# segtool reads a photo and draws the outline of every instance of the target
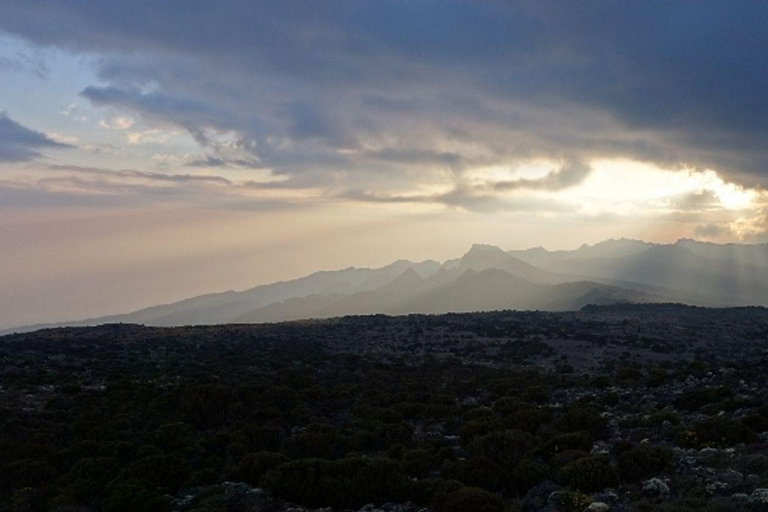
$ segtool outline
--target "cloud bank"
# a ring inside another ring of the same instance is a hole
[[[768,20],[768,4],[753,1],[613,2],[565,3],[545,0],[508,2],[418,1],[303,3],[284,1],[185,2],[183,10],[174,2],[53,2],[33,0],[4,2],[0,10],[0,29],[33,43],[97,57],[99,80],[81,93],[96,106],[113,108],[157,125],[184,129],[198,141],[206,155],[197,162],[268,169],[297,186],[351,187],[380,190],[418,183],[446,183],[475,166],[510,164],[539,157],[554,160],[623,157],[669,166],[682,165],[716,169],[731,179],[750,185],[765,185],[768,175],[768,96],[763,93],[768,82],[768,43],[763,33]],[[500,188],[526,185],[512,181]]]

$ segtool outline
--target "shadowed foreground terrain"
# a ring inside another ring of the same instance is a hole
[[[351,510],[406,512],[425,509],[440,512],[523,510],[596,511],[706,511],[768,510],[768,310],[760,308],[707,309],[673,305],[586,306],[581,312],[505,312],[396,317],[370,316],[276,324],[161,328],[122,324],[51,329],[0,337],[0,510],[80,512]]]

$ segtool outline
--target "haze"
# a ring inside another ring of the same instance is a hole
[[[318,270],[384,266],[398,259],[443,261],[463,255],[477,242],[512,250],[541,246],[556,251],[623,237],[668,245],[684,237],[708,242],[749,244],[764,254],[768,230],[768,44],[768,4],[748,1],[642,2],[467,1],[255,2],[57,2],[9,0],[0,4],[0,327],[73,320],[125,312],[204,294],[300,277]],[[763,267],[737,258],[726,265],[728,279],[741,279],[728,300],[754,304],[742,274]],[[599,277],[597,269],[527,258],[527,262],[554,272],[577,272],[605,280],[626,278],[629,266]]]

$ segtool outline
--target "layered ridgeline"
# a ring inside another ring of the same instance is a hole
[[[122,322],[161,326],[205,324],[270,322],[351,315],[468,312],[510,309],[577,310],[588,304],[608,304],[630,302],[677,302],[709,306],[768,305],[768,245],[710,244],[683,239],[670,246],[623,239],[611,240],[569,251],[550,251],[540,248],[518,251],[506,251],[489,245],[475,245],[463,257],[442,263],[399,261],[378,269],[347,268],[342,270],[318,272],[303,278],[236,291],[205,295],[166,305],[157,306],[130,313],[77,322],[70,325]]]

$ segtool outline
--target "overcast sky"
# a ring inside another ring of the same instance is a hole
[[[556,250],[623,236],[664,243],[685,237],[721,242],[763,242],[768,228],[768,3],[761,1],[437,1],[409,0],[301,2],[289,1],[66,1],[6,0],[0,4],[0,327],[121,312],[210,291],[240,289],[321,269],[382,265],[399,258],[440,260],[461,255],[475,241],[511,249],[542,245]]]

